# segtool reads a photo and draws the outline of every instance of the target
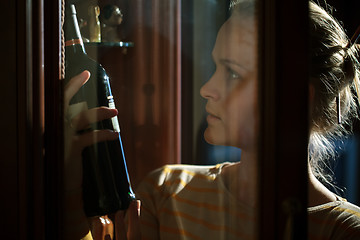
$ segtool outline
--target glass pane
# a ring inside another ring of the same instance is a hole
[[[65,113],[65,235],[80,238],[92,234],[94,238],[119,237],[128,234],[130,239],[137,239],[141,234],[147,239],[251,239],[266,238],[305,239],[307,226],[309,239],[348,232],[337,228],[348,216],[352,226],[359,227],[360,209],[339,198],[350,196],[350,201],[358,201],[357,185],[346,184],[353,194],[345,195],[330,177],[328,159],[338,157],[330,154],[343,142],[357,150],[357,134],[348,138],[336,131],[345,129],[338,124],[337,111],[339,105],[343,127],[346,121],[347,111],[356,109],[355,87],[351,90],[345,76],[357,77],[358,68],[354,53],[356,49],[350,46],[347,39],[326,12],[313,3],[298,2],[286,4],[279,0],[256,1],[252,0],[228,1],[201,0],[197,1],[160,0],[146,1],[116,0],[90,1],[80,0],[65,2],[74,4],[64,24],[66,60],[64,97]],[[347,147],[343,155],[345,165],[337,173],[337,178],[345,182],[354,181],[357,155]],[[333,47],[327,36],[342,38]],[[94,62],[88,63],[87,56],[102,65],[93,70]],[[327,25],[335,28],[323,32]],[[328,59],[327,50],[334,58]],[[331,224],[326,222],[332,215]],[[356,77],[351,84],[359,82]]]

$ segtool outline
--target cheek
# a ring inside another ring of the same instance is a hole
[[[233,104],[228,106],[225,116],[226,116],[225,121],[225,133],[228,144],[234,146],[239,147],[243,147],[244,143],[249,140],[248,139],[250,127],[251,122],[249,117],[249,113],[245,106],[241,104]]]
[[[242,148],[246,148],[253,144],[255,139],[256,117],[256,97],[251,89],[252,89],[250,85],[248,90],[240,92],[236,90],[232,93],[224,104],[224,109],[226,109],[225,116],[225,133],[227,137],[228,145],[230,145]]]

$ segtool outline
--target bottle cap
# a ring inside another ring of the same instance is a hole
[[[74,4],[67,4],[66,7],[66,14],[71,15],[76,15],[77,13],[76,14],[76,9]]]

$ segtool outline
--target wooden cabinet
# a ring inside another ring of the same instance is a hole
[[[2,74],[0,100],[2,113],[0,120],[1,143],[0,168],[1,203],[0,237],[6,239],[61,239],[62,227],[62,167],[63,163],[61,53],[61,1],[25,0],[10,1],[1,15],[3,60],[0,69]],[[127,10],[121,32],[125,42],[133,42],[134,46],[128,48],[125,55],[122,47],[96,46],[86,46],[88,53],[105,67],[110,77],[116,103],[130,176],[135,187],[149,171],[168,163],[191,162],[194,150],[193,137],[193,65],[191,57],[194,53],[192,19],[194,14],[191,1],[123,1],[121,6]],[[262,169],[263,175],[263,204],[260,227],[269,240],[281,235],[284,219],[277,214],[286,195],[292,194],[305,202],[306,191],[301,180],[306,172],[304,165],[293,159],[293,171],[282,168],[289,159],[281,144],[291,144],[291,153],[303,159],[306,140],[302,129],[289,133],[284,125],[293,124],[302,125],[306,119],[295,117],[290,123],[284,116],[284,112],[295,116],[306,109],[301,91],[296,91],[297,95],[289,96],[279,91],[279,84],[286,88],[292,88],[285,80],[293,76],[293,65],[279,70],[279,64],[288,64],[289,55],[295,44],[302,47],[300,53],[306,52],[301,33],[306,34],[306,21],[285,21],[289,18],[304,19],[305,9],[287,1],[274,0],[264,3],[262,25],[266,38],[262,39],[264,59],[261,64],[264,79],[270,79],[261,90],[264,106],[261,127],[271,130],[266,132],[261,143],[264,148]],[[291,99],[296,109],[286,109],[286,99]],[[298,54],[294,60],[306,62],[306,54]],[[289,39],[289,30],[297,37]],[[307,77],[304,72],[295,77]],[[284,14],[293,9],[291,16]],[[298,172],[290,177],[288,172]],[[297,142],[288,142],[290,137]],[[288,188],[290,180],[294,183]]]

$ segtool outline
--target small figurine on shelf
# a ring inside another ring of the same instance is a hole
[[[99,18],[100,12],[100,7],[96,5],[96,6],[91,5],[88,9],[89,18],[89,22],[88,24],[89,28],[90,42],[101,42],[101,30]]]
[[[80,31],[82,34],[85,30],[86,29],[87,29],[88,22],[84,19],[82,18],[78,18],[78,20]],[[82,39],[84,43],[90,42],[89,38],[87,38],[83,36],[82,35]]]
[[[123,15],[121,11],[118,6],[114,5],[105,5],[102,10],[100,17],[102,25],[101,24],[102,34],[102,41],[105,42],[120,42],[121,40],[118,33],[118,26],[122,23],[123,17]]]

